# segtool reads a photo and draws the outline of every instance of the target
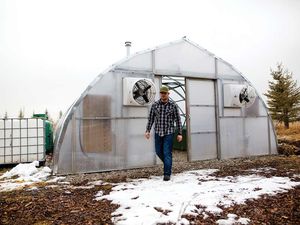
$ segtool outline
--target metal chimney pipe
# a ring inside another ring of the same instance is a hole
[[[127,51],[126,55],[127,53],[127,58],[130,54],[130,52],[131,42],[129,41],[127,41],[126,40],[125,45]]]

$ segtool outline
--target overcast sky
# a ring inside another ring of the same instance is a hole
[[[300,0],[256,0],[246,1],[240,0],[174,1],[158,0],[144,1],[140,0],[134,1],[106,1],[76,0],[64,1],[22,0],[18,1],[10,0],[0,0],[0,118],[7,112],[9,117],[16,117],[21,107],[25,109],[25,116],[31,116],[33,112],[42,114],[47,108],[51,116],[56,119],[60,110],[65,111],[98,74],[117,61],[125,57],[125,51],[124,42],[128,40],[133,41],[132,52],[139,51],[172,41],[177,40],[184,36],[232,64],[250,80],[261,94],[266,92],[270,75],[270,67],[275,68],[277,62],[282,62],[288,69],[294,73],[294,78],[300,82]]]

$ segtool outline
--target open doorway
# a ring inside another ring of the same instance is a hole
[[[180,112],[181,116],[181,120],[183,128],[183,140],[181,143],[177,142],[176,135],[177,137],[177,130],[175,133],[173,143],[173,161],[174,163],[179,162],[186,162],[188,159],[188,150],[187,146],[188,140],[187,141],[186,110],[186,96],[185,79],[184,77],[162,76],[162,85],[168,86],[170,90],[170,98],[174,101],[176,102],[179,107]]]

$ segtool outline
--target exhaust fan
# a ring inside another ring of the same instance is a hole
[[[124,105],[133,106],[146,106],[154,102],[155,98],[156,90],[155,86],[151,79],[141,78],[123,78],[123,103]]]
[[[224,84],[224,107],[245,107],[247,108],[251,106],[254,102],[257,96],[254,88],[250,86],[246,85],[234,84]]]

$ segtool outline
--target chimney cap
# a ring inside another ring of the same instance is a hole
[[[125,44],[125,46],[131,46],[131,41],[126,41]]]

